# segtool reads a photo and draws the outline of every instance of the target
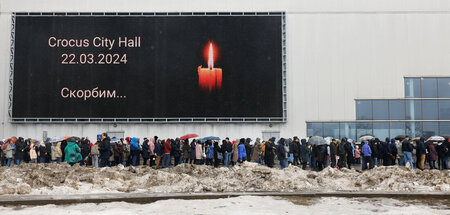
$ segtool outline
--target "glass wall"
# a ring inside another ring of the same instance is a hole
[[[421,78],[421,86],[422,98],[437,98],[437,79],[435,78]]]
[[[420,78],[405,78],[404,81],[405,93],[405,97],[408,98],[421,98],[420,92],[421,94]]]
[[[332,123],[325,123],[324,121],[323,126],[323,132],[324,132],[323,136],[325,137],[329,137],[329,136],[334,138],[338,138],[339,136],[339,125],[338,121],[337,123],[330,122]]]
[[[356,119],[359,120],[372,120],[372,100],[357,100],[356,103]]]
[[[450,100],[439,100],[439,119],[442,120],[450,120]]]
[[[359,99],[355,100],[356,108],[356,121],[350,122],[321,122],[307,123],[307,132],[308,136],[330,136],[336,138],[341,138],[345,137],[356,140],[362,135],[371,134],[383,140],[387,137],[393,138],[399,135],[407,135],[411,137],[423,137],[427,138],[436,135],[450,135],[450,122],[443,120],[450,120],[450,77],[424,77],[420,78],[404,78],[405,95],[405,99]]]
[[[347,138],[356,140],[356,124],[352,122],[341,122],[340,125],[340,135],[339,139],[341,139],[345,137]]]
[[[310,136],[323,136],[323,123],[321,122],[317,122],[319,123],[307,123],[307,135]]]
[[[450,78],[438,78],[438,94],[439,98],[450,98]]]
[[[371,135],[373,134],[372,127],[372,123],[370,122],[357,122],[356,125],[356,137],[360,137],[367,134]]]
[[[372,101],[373,107],[373,119],[376,120],[388,120],[389,118],[388,100],[374,100]]]
[[[437,100],[422,100],[422,119],[425,120],[438,120],[438,111]]]
[[[389,100],[389,119],[392,120],[404,120],[405,118],[405,104],[404,100]]]
[[[405,107],[406,116],[406,120],[422,120],[422,101],[420,100],[405,100],[405,104],[406,108]]]
[[[439,131],[438,122],[423,122],[423,132],[422,134],[424,138],[427,138],[431,136],[434,136],[439,134]]]
[[[406,122],[406,135],[407,135],[413,138],[416,137],[421,137],[422,135],[423,128],[422,126],[422,122]]]
[[[443,136],[450,136],[450,122],[441,122],[439,123],[439,127],[440,135]]]
[[[419,122],[403,121],[365,122],[359,122],[311,122],[307,123],[307,136],[315,136],[332,137],[336,139],[340,139],[344,137],[358,141],[360,136],[368,134],[377,137],[381,140],[383,140],[387,137],[394,138],[399,135],[407,135],[413,138],[416,137],[422,137],[426,138],[437,135],[450,135],[450,122]]]
[[[373,134],[374,136],[379,138],[382,140],[385,140],[380,138],[391,137],[390,136],[389,133],[389,122],[373,122]]]

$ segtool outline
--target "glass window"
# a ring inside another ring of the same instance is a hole
[[[420,120],[422,119],[421,104],[421,100],[405,100],[406,110],[406,120]]]
[[[439,120],[450,120],[450,100],[439,100]]]
[[[405,93],[405,97],[408,98],[419,98],[421,97],[420,92],[420,78],[405,78],[404,81]]]
[[[373,100],[373,119],[376,120],[387,120],[389,119],[388,112],[388,101],[386,100]]]
[[[390,137],[394,138],[399,135],[404,135],[406,134],[405,129],[405,123],[403,122],[390,122]]]
[[[423,137],[426,139],[432,136],[438,135],[438,122],[423,122]]]
[[[422,135],[422,122],[406,122],[406,135],[407,135],[412,138],[417,137],[421,137]]]
[[[389,114],[390,120],[404,120],[405,118],[405,104],[404,100],[389,100]]]
[[[422,82],[421,81],[422,89],[422,98],[437,98],[437,79],[435,78],[421,78]]]
[[[358,138],[362,136],[367,134],[369,135],[373,135],[372,127],[372,123],[368,122],[358,122],[357,124],[356,122],[357,134],[357,138]],[[359,139],[355,140],[358,141],[358,140]]]
[[[341,122],[340,125],[340,137],[338,138],[342,139],[344,137],[351,139],[356,140],[356,127],[355,123],[351,122]]]
[[[370,100],[357,100],[356,103],[356,119],[359,120],[372,120],[372,101]]]
[[[439,125],[439,131],[441,136],[450,136],[450,122],[440,122]]]
[[[450,98],[450,78],[438,78],[438,96],[441,98]]]
[[[422,119],[425,120],[438,120],[438,111],[437,100],[422,100]]]
[[[389,123],[387,122],[374,122],[373,125],[373,135],[381,140],[383,140],[387,137],[389,137]]]
[[[316,123],[307,123],[307,136],[322,136],[322,123],[320,122]]]
[[[323,123],[324,131],[324,137],[333,137],[335,139],[339,138],[339,123]]]

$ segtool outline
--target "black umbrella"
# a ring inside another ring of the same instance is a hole
[[[405,135],[399,135],[395,137],[395,140],[400,140],[400,141],[404,139],[405,139]]]

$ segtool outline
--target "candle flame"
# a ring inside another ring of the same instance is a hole
[[[212,70],[214,67],[214,57],[213,46],[211,42],[209,46],[208,62],[208,69]]]

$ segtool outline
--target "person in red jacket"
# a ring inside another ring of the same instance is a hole
[[[171,158],[170,156],[172,147],[171,146],[171,139],[169,138],[165,141],[164,146],[164,155],[163,157],[162,168],[168,168],[170,163]]]

